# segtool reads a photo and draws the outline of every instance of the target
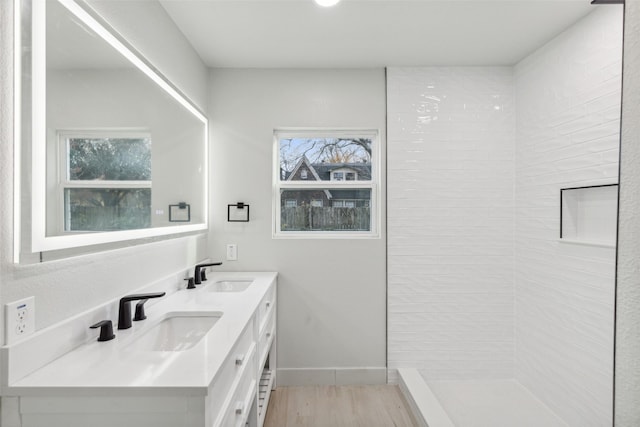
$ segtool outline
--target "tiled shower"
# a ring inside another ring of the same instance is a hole
[[[513,66],[398,68],[388,69],[388,360],[390,380],[397,380],[397,368],[416,368],[428,384],[439,381],[516,381],[569,426],[610,426],[612,415],[614,287],[615,279],[615,236],[602,241],[586,238],[571,242],[560,238],[560,189],[617,184],[621,80],[622,34],[622,7],[600,7]]]

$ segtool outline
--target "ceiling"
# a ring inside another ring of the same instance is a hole
[[[347,68],[397,66],[460,65],[513,65],[598,6],[589,5],[589,0],[344,0],[332,9],[318,6],[311,0],[159,0],[162,5],[209,67],[274,68]]]

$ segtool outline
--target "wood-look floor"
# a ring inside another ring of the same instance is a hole
[[[375,385],[373,386],[326,386],[286,387],[278,388],[272,392],[265,420],[265,427],[370,427],[416,427],[415,422],[407,404],[398,387],[391,385]]]

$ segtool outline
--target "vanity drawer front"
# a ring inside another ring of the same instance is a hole
[[[255,359],[255,351],[253,322],[249,322],[245,330],[221,367],[212,387],[208,406],[214,420],[222,410],[225,400],[231,391],[239,376],[247,371],[253,371],[255,365],[247,365],[252,358]]]
[[[257,395],[257,386],[255,366],[256,362],[256,355],[255,351],[247,362],[248,364],[237,387],[231,399],[220,424],[221,427],[244,427],[253,403]]]
[[[260,365],[260,371],[264,363],[269,350],[276,331],[275,328],[275,313],[273,309],[268,315],[266,323],[260,332],[258,347],[258,354],[259,358],[258,361]]]
[[[271,284],[269,289],[263,298],[260,304],[258,311],[258,320],[259,330],[262,331],[265,323],[268,319],[269,314],[274,312],[275,307],[276,303],[276,284],[275,282]]]

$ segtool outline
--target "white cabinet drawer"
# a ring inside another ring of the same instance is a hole
[[[208,401],[208,409],[212,415],[212,419],[217,419],[220,413],[224,410],[223,406],[233,387],[239,376],[248,372],[253,374],[255,364],[248,365],[251,359],[255,360],[255,351],[253,322],[249,322],[247,326],[233,349],[227,357],[222,365],[211,389]]]
[[[261,370],[264,364],[276,332],[275,327],[275,310],[271,310],[267,317],[266,322],[260,332],[258,343],[258,357],[259,369]]]
[[[276,287],[275,283],[272,283],[269,289],[263,298],[261,302],[257,311],[258,313],[258,322],[259,330],[262,331],[264,327],[265,322],[268,320],[268,316],[275,311],[274,308],[276,304]]]
[[[219,427],[244,427],[252,405],[256,397],[257,393],[256,389],[257,385],[255,368],[256,360],[256,355],[255,351],[247,362],[247,366],[237,387],[227,407]]]

